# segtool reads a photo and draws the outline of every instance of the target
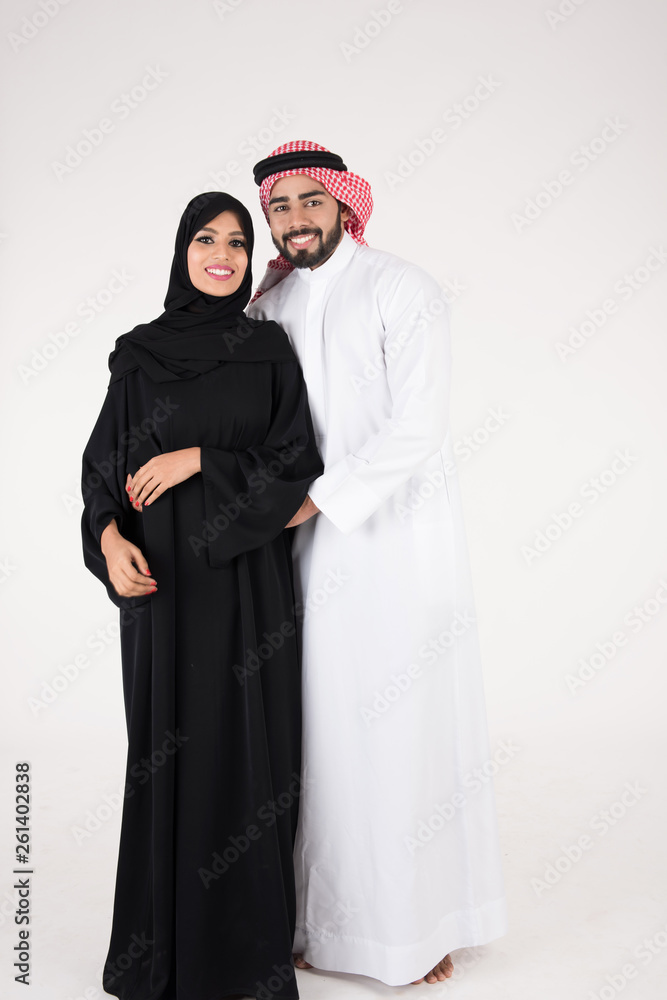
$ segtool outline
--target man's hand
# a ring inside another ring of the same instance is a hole
[[[120,597],[135,597],[155,592],[157,588],[155,580],[151,577],[146,559],[140,549],[122,536],[118,530],[116,521],[112,520],[102,533],[100,541],[102,552],[106,560],[110,581]]]
[[[201,471],[201,447],[193,447],[162,454],[154,457],[138,470],[134,477],[127,476],[126,487],[131,503],[140,513],[144,504],[149,505],[167,489],[174,486]]]
[[[285,527],[290,528],[301,524],[320,511],[318,507],[314,503],[308,495],[302,505]]]

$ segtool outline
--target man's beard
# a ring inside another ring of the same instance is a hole
[[[324,239],[322,230],[314,228],[298,231],[292,231],[280,240],[272,236],[272,241],[279,252],[296,268],[312,268],[322,263],[333,253],[341,239],[343,230],[340,208],[339,206],[336,222]],[[288,248],[287,240],[291,237],[307,235],[313,233],[319,237],[319,245],[313,250],[308,249],[293,251]]]

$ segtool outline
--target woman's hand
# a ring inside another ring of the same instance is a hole
[[[131,503],[139,512],[144,504],[149,505],[167,489],[174,486],[201,471],[201,447],[192,447],[162,454],[154,457],[138,470],[134,477],[127,476],[126,487]]]
[[[109,579],[120,597],[135,597],[155,592],[158,588],[155,580],[151,577],[147,562],[140,549],[125,538],[119,533],[116,521],[112,520],[102,533],[100,541],[102,552],[106,560]]]

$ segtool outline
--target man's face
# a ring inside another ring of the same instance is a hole
[[[341,208],[336,200],[321,184],[305,174],[297,174],[279,179],[271,189],[268,216],[274,245],[291,264],[298,268],[316,268],[329,258],[340,242],[343,234],[343,224],[351,214],[346,205]]]

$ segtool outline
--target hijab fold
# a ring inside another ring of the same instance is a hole
[[[262,322],[246,317],[243,311],[250,298],[252,286],[251,260],[254,242],[254,232],[250,214],[242,203],[227,193],[207,192],[192,199],[182,215],[176,236],[175,249],[163,313],[150,323],[140,325],[118,338],[109,359],[110,384],[139,367],[156,383],[196,377],[214,369],[225,362],[287,361],[295,358],[284,331],[274,322]],[[234,212],[246,239],[248,262],[243,279],[238,289],[229,295],[217,296],[206,294],[196,289],[189,277],[187,256],[189,244],[201,228],[224,211]]]

